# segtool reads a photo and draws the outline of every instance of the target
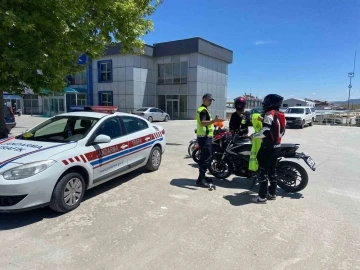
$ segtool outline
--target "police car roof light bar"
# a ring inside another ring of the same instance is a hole
[[[78,111],[82,111],[95,112],[108,113],[112,114],[116,112],[118,109],[118,107],[116,106],[71,106],[70,108],[72,112]]]

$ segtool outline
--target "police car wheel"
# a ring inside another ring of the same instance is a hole
[[[155,171],[159,169],[161,163],[162,155],[161,150],[158,146],[154,146],[150,153],[150,155],[148,161],[146,165],[146,169],[149,171]]]
[[[150,117],[148,117],[148,121],[151,122],[153,121],[153,119],[150,115]]]
[[[82,175],[78,173],[74,172],[69,172],[62,177],[55,187],[53,191],[52,197],[49,205],[52,210],[58,212],[64,213],[69,212],[77,208],[80,204],[84,196],[86,187],[85,186],[85,181]]]
[[[170,117],[166,116],[165,117],[164,121],[167,122],[168,122],[169,118]]]

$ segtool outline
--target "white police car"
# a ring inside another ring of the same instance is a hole
[[[123,174],[144,166],[150,171],[154,171],[159,168],[166,144],[165,137],[165,130],[160,126],[152,124],[141,117],[131,114],[114,112],[117,107],[105,108],[99,107],[85,107],[88,111],[64,113],[53,117],[36,126],[20,136],[0,140],[0,211],[11,211],[22,210],[49,205],[52,210],[59,212],[68,212],[78,207],[84,196],[86,190]],[[113,111],[113,113],[98,112],[103,109]]]

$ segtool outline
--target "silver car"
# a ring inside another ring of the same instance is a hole
[[[132,112],[133,114],[138,115],[146,119],[150,122],[155,121],[163,121],[167,122],[170,118],[169,114],[158,108],[152,107],[142,107]]]

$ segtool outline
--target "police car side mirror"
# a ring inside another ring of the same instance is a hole
[[[93,142],[93,144],[109,143],[111,142],[111,138],[110,137],[106,135],[101,135],[101,134],[97,136]]]

